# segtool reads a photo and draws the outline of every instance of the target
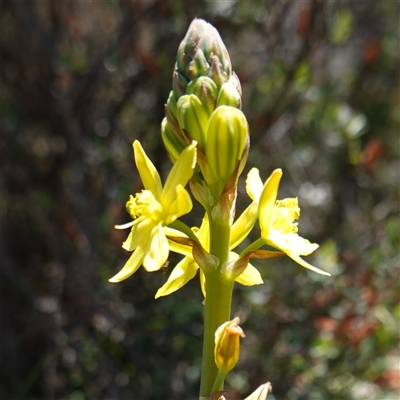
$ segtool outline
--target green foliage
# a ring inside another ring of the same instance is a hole
[[[338,11],[333,21],[332,30],[331,28],[330,37],[332,43],[337,44],[344,44],[349,38],[354,28],[354,23],[353,14],[350,9],[343,8]]]

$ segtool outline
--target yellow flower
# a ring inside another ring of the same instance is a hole
[[[271,382],[268,382],[262,385],[255,391],[249,396],[244,400],[266,400],[268,393],[271,393],[272,391],[272,387],[270,383]]]
[[[276,200],[280,181],[282,174],[281,169],[276,169],[267,180],[261,194],[258,212],[258,216],[261,229],[261,236],[265,243],[279,250],[287,255],[303,267],[323,275],[330,275],[330,274],[315,267],[303,260],[300,256],[305,256],[310,254],[319,247],[318,244],[311,243],[297,234],[298,230],[296,221],[299,217],[300,211],[297,198],[289,198],[282,200]],[[259,181],[256,186],[259,187]]]
[[[239,317],[235,317],[235,318],[221,325],[215,332],[215,347],[214,352],[215,362],[220,372],[226,374],[234,368],[238,360],[240,351],[240,339],[246,336],[239,325],[240,321]]]
[[[127,210],[134,220],[124,225],[116,226],[117,229],[125,229],[131,227],[131,232],[122,246],[126,251],[133,251],[133,253],[121,271],[108,281],[113,282],[119,282],[129,278],[142,264],[148,272],[159,270],[167,260],[169,253],[169,246],[164,229],[182,215],[187,214],[192,208],[192,202],[188,193],[184,187],[192,176],[196,162],[196,142],[192,142],[181,154],[176,161],[163,188],[162,186],[160,176],[138,141],[134,141],[133,146],[134,150],[135,162],[144,186],[144,190],[133,197],[132,194],[127,204]]]
[[[197,263],[194,261],[191,247],[177,243],[169,239],[170,250],[186,256],[183,260],[178,263],[171,273],[167,281],[157,292],[155,298],[168,295],[176,291],[182,287],[196,275],[198,269],[200,269],[200,281],[202,290],[205,297],[205,278],[204,273]],[[234,280],[243,285],[250,286],[263,283],[261,276],[257,269],[249,263],[244,272]],[[200,243],[205,250],[209,251],[210,242],[209,229],[209,222],[207,214],[205,214],[200,228],[191,228],[198,238]],[[176,236],[185,237],[180,232],[168,228],[167,232],[168,236]],[[235,247],[238,239],[236,232],[234,236],[231,235],[231,248]],[[235,253],[230,251],[230,260],[236,260],[239,256]],[[235,246],[232,245],[234,240]]]

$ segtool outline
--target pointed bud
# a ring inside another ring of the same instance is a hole
[[[227,106],[219,106],[213,113],[209,121],[207,133],[207,139],[205,147],[205,153],[208,165],[211,171],[221,182],[226,183],[233,174],[242,158],[245,151],[248,146],[248,126],[247,121],[243,113],[239,110],[235,108]]]
[[[194,95],[185,95],[180,98],[177,104],[177,115],[179,124],[181,128],[191,139],[196,140],[199,144],[203,146],[205,145],[208,122],[209,116],[198,97]]]
[[[187,87],[186,92],[188,94],[193,94],[197,96],[206,110],[210,115],[214,110],[216,106],[216,100],[218,96],[218,89],[215,83],[212,79],[208,77],[202,76],[195,80],[190,82]]]
[[[171,91],[165,108],[165,112],[169,127],[175,137],[175,140],[180,143],[181,146],[186,147],[190,142],[180,127],[177,118],[177,103],[173,91]]]
[[[177,121],[177,101],[176,99],[173,91],[171,91],[166,104],[172,117]]]
[[[231,106],[236,108],[241,109],[241,96],[234,84],[233,85],[230,81],[223,84],[220,90],[217,101],[217,107],[224,105]]]
[[[186,78],[176,70],[175,70],[173,74],[173,91],[176,99],[178,99],[183,95],[185,94],[187,86],[189,82],[190,81]]]
[[[238,77],[234,71],[233,71],[231,76],[229,80],[230,83],[234,85],[240,95],[241,97],[242,95],[242,90],[239,78]]]
[[[226,48],[217,30],[210,24],[201,19],[194,19],[191,24],[186,34],[179,47],[177,55],[177,68],[179,72],[189,79],[193,79],[202,76],[210,76],[209,71],[211,65],[217,58],[222,70],[226,75],[228,80],[231,75],[231,62]]]
[[[203,206],[206,210],[210,208],[213,204],[213,198],[211,193],[210,190],[207,185],[205,185],[204,181],[200,182],[195,182],[194,180],[189,182],[191,191],[193,195],[198,202],[203,205]]]
[[[193,58],[186,67],[184,76],[188,79],[191,80],[197,79],[198,77],[206,75],[210,67],[201,48],[197,48]]]
[[[174,133],[170,127],[168,123],[167,118],[164,118],[161,125],[161,134],[164,145],[169,155],[172,162],[175,163],[175,162],[185,147],[179,141]]]
[[[235,318],[221,325],[215,333],[215,351],[214,349],[215,362],[220,372],[225,373],[225,374],[232,370],[238,361],[240,350],[240,338],[246,337],[239,325],[240,321],[239,317],[235,317]]]
[[[209,72],[208,71],[208,76],[212,78],[216,84],[219,89],[222,85],[222,84],[228,81],[230,77],[230,74],[229,74],[224,70],[220,60],[217,56],[211,56],[210,63],[211,61],[211,66]]]

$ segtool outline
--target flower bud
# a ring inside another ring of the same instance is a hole
[[[193,58],[189,63],[185,69],[185,77],[191,80],[197,79],[198,77],[206,75],[209,68],[209,65],[201,48],[197,48],[194,54]]]
[[[208,165],[211,171],[221,182],[226,183],[230,178],[234,172],[243,156],[248,144],[248,126],[247,121],[243,113],[239,110],[233,107],[225,106],[219,106],[211,116],[209,121],[207,133],[207,138],[205,146],[205,153]]]
[[[246,337],[239,325],[240,321],[239,317],[236,317],[230,321],[226,322],[219,327],[215,333],[215,351],[214,349],[215,362],[220,372],[225,373],[225,374],[232,370],[238,361],[240,350],[240,338]]]
[[[165,112],[169,127],[175,137],[175,140],[180,143],[181,146],[186,147],[191,141],[186,138],[184,133],[179,125],[177,118],[177,103],[173,91],[171,91],[165,108]]]
[[[194,95],[184,95],[179,100],[177,104],[177,116],[180,128],[192,139],[197,141],[200,145],[204,146],[206,140],[206,136],[209,116],[198,97]]]
[[[200,76],[211,76],[210,72],[210,68],[218,59],[221,73],[226,75],[226,82],[231,77],[231,62],[226,48],[217,30],[210,24],[200,19],[194,19],[189,27],[185,37],[180,44],[177,55],[177,70],[188,79],[192,80]]]
[[[169,110],[169,112],[173,118],[177,121],[177,101],[176,99],[173,91],[171,91],[167,101],[167,103],[166,105]]]
[[[224,70],[219,58],[216,56],[212,56],[210,62],[211,60],[211,66],[208,75],[213,79],[219,89],[222,85],[222,84],[228,81],[230,77],[230,75]]]
[[[168,123],[167,118],[164,118],[161,125],[161,134],[164,145],[169,155],[172,162],[175,163],[178,157],[185,148],[180,142],[172,130]]]
[[[230,106],[233,107],[240,109],[241,107],[241,96],[234,84],[233,85],[230,81],[223,84],[218,95],[218,97],[216,106],[218,107],[224,105]]]
[[[212,79],[208,77],[202,76],[195,80],[190,82],[187,87],[186,92],[188,94],[193,94],[197,96],[210,116],[214,110],[216,106],[216,102],[218,95],[218,89],[215,83]]]
[[[186,77],[181,74],[176,70],[175,70],[173,74],[173,91],[176,99],[178,99],[183,95],[185,94],[187,85],[188,85],[189,81]]]

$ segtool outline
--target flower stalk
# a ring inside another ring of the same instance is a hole
[[[318,245],[299,236],[297,222],[301,211],[296,198],[277,200],[282,171],[277,168],[263,184],[256,167],[249,171],[246,181],[246,190],[251,202],[241,215],[236,218],[235,211],[238,179],[244,168],[249,150],[249,129],[246,117],[241,110],[241,88],[239,80],[233,71],[228,52],[217,30],[203,20],[195,18],[179,47],[172,79],[172,88],[165,107],[165,117],[161,125],[161,136],[168,155],[173,164],[164,186],[155,167],[138,141],[134,142],[134,159],[145,189],[128,200],[127,209],[133,221],[115,228],[119,229],[132,228],[122,247],[132,253],[125,265],[109,282],[122,282],[136,272],[142,264],[147,272],[159,271],[166,262],[171,251],[185,256],[172,271],[167,281],[156,293],[156,299],[169,295],[180,289],[199,272],[201,289],[204,296],[204,331],[200,389],[200,399],[224,399],[223,393],[225,376],[235,367],[239,357],[239,339],[244,336],[237,317],[231,320],[232,293],[235,282],[250,286],[264,283],[260,273],[250,262],[251,258],[266,259],[286,255],[303,267],[323,275],[329,274],[311,265],[302,258],[317,249]],[[186,186],[190,187],[193,197],[204,207],[204,216],[200,226],[190,227],[179,219],[192,210],[192,201]],[[239,254],[235,250],[250,234],[258,219],[261,234]],[[270,383],[266,383],[258,388],[247,400],[264,400],[271,389]],[[264,245],[274,248],[274,251],[262,249]]]

